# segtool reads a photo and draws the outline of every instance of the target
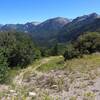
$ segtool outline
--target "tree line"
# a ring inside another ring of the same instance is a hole
[[[96,52],[100,52],[100,33],[98,32],[89,32],[85,33],[77,38],[77,40],[73,41],[69,41],[71,42],[62,44],[60,43],[55,43],[50,47],[39,47],[34,43],[32,37],[27,34],[19,32],[12,31],[14,32],[0,32],[0,83],[4,82],[7,78],[9,70],[9,69],[18,68],[24,68],[28,65],[32,63],[37,59],[41,58],[42,57],[55,56],[59,55],[63,55],[65,59],[65,61],[68,60],[75,58],[81,57],[85,54],[90,54]]]

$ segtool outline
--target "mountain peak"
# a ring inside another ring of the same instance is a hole
[[[92,13],[88,15],[91,16],[95,16],[95,17],[99,15],[96,13]]]
[[[32,24],[37,26],[38,25],[42,22],[31,22]]]
[[[49,20],[58,21],[60,22],[61,21],[69,22],[70,20],[66,18],[62,17],[56,17]]]
[[[99,16],[97,13],[90,13],[92,14],[80,16],[78,17],[73,20],[74,22],[78,22],[83,21],[89,19],[87,20],[97,19],[95,18],[100,18],[100,14]]]
[[[67,24],[71,21],[69,19],[61,17],[55,17],[57,18],[52,18],[45,21],[38,25],[42,27],[43,26],[48,26],[46,27],[50,26],[48,27],[52,26],[53,26],[53,27],[57,25],[58,27],[60,25],[62,27],[66,24]]]
[[[91,18],[96,18],[100,17],[100,15],[99,15],[96,13],[92,13],[88,15],[90,19]]]

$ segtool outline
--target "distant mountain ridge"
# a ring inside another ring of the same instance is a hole
[[[57,33],[58,33],[59,29],[60,31],[62,27],[70,22],[70,20],[66,18],[58,17],[56,18],[50,19],[43,22],[36,26],[35,31],[34,29],[33,34],[37,35],[36,36],[45,38],[53,36]]]
[[[66,18],[60,17],[58,17],[56,18],[49,19],[41,23],[39,22],[28,22],[24,24],[10,24],[0,25],[0,30],[3,31],[15,30],[20,31],[25,31],[30,32],[30,30],[28,29],[32,28],[33,30],[34,33],[34,27],[36,32],[38,30],[36,29],[41,29],[42,28],[50,30],[55,29],[53,30],[58,30],[58,28],[63,28],[61,27],[70,22],[70,20]]]
[[[91,31],[89,32],[94,31],[100,31],[100,15],[99,15],[95,13],[91,13],[93,14],[85,15],[81,16],[74,19],[70,19],[72,20],[66,18],[60,17],[52,18],[40,23],[38,22],[28,22],[25,24],[12,24],[0,25],[0,31],[11,31],[13,30],[27,33],[31,35],[32,35],[33,39],[40,44],[46,44],[51,43],[52,45],[52,42],[56,41],[60,43],[64,43],[75,39],[79,36],[83,34],[84,32]]]
[[[72,40],[76,38],[80,35],[87,31],[98,31],[96,30],[100,29],[100,23],[99,25],[100,21],[100,15],[99,15],[95,13],[91,13],[93,14],[86,15],[79,17],[78,17],[68,24],[64,26],[61,30],[58,35],[58,39],[60,42],[64,42]]]
[[[33,39],[37,42],[38,41],[39,43],[43,43],[41,42],[44,41],[42,42],[51,40],[51,38],[54,38],[58,33],[64,25],[68,24],[70,21],[69,19],[61,17],[57,17],[55,18],[49,19],[41,23],[37,22],[29,22],[25,24],[9,24],[3,25],[0,29],[0,31],[11,31],[13,30],[27,33],[31,35],[32,35]]]
[[[3,31],[8,31],[15,30],[25,32],[30,32],[29,29],[32,29],[30,30],[34,29],[34,27],[40,23],[37,22],[28,22],[24,24],[10,24],[2,25],[2,27],[0,27],[0,30]]]

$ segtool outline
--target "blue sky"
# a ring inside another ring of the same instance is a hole
[[[0,0],[0,22],[1,24],[12,23],[22,23],[34,21],[40,21],[40,22],[50,18],[61,16],[61,17],[74,18],[78,16],[85,15],[83,14],[88,14],[94,12],[99,13],[100,15],[100,0]]]

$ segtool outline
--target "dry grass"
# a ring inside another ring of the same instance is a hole
[[[71,72],[77,71],[85,73],[85,72],[88,73],[89,73],[90,70],[93,70],[100,67],[100,55],[98,52],[97,54],[87,55],[86,55],[82,58],[69,60],[67,61],[66,62],[64,66],[64,68],[70,71]]]
[[[63,98],[58,93],[63,94],[63,92],[64,90],[66,94],[75,90],[76,92],[80,90],[81,91],[84,89],[87,89],[87,87],[92,85],[94,83],[90,80],[95,80],[100,74],[100,54],[98,53],[99,54],[86,55],[82,58],[75,59],[69,60],[65,62],[62,56],[58,56],[41,59],[42,60],[37,61],[31,65],[27,68],[20,71],[20,74],[15,77],[17,78],[14,78],[14,82],[11,86],[10,89],[12,89],[16,91],[18,95],[17,94],[16,98],[19,97],[23,99],[28,99],[29,95],[27,94],[32,91],[37,93],[37,99],[41,100],[42,97],[42,100],[54,100],[54,98]],[[88,99],[95,98],[95,93],[93,93],[88,91],[86,92],[85,90],[85,93],[83,93],[84,98]],[[78,94],[82,96],[81,92],[78,92],[80,93],[76,93],[75,95],[72,94],[70,95],[68,100],[77,100],[77,96],[76,94]],[[25,86],[23,84],[25,83],[24,80],[29,78],[30,79]],[[35,78],[39,81],[38,85],[33,79]],[[13,94],[12,96],[8,91],[7,94],[10,94],[11,98],[13,98]],[[19,87],[18,81],[22,81]],[[33,100],[35,99],[31,99],[29,100]],[[60,100],[62,99],[58,99],[56,100]],[[3,95],[5,95],[4,93]],[[40,74],[41,73],[43,74]]]

